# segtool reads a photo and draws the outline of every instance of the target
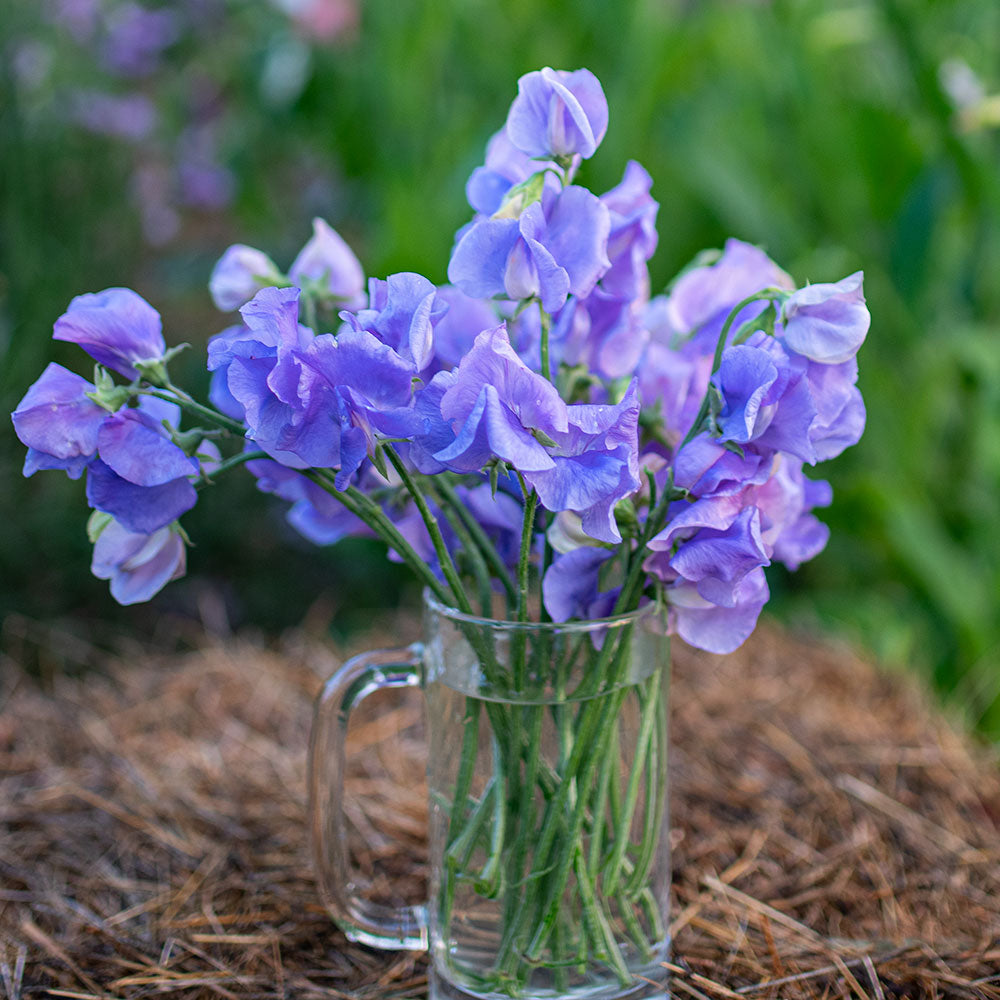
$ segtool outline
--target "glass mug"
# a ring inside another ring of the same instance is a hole
[[[580,998],[611,1000],[667,997],[668,911],[670,876],[667,780],[667,714],[669,642],[661,609],[655,603],[616,618],[560,624],[498,621],[464,614],[424,595],[424,642],[405,649],[370,652],[353,658],[330,678],[318,699],[310,749],[310,828],[319,889],[325,907],[350,940],[385,949],[431,949],[430,996],[433,1000]],[[346,733],[351,709],[374,690],[421,686],[427,709],[430,902],[395,910],[361,898],[349,877],[342,801]]]

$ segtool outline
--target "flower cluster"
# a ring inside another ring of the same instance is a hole
[[[812,512],[832,499],[828,483],[807,478],[803,467],[834,457],[861,437],[865,419],[855,357],[870,325],[859,272],[836,283],[798,287],[762,250],[734,239],[681,274],[663,295],[651,296],[648,263],[658,243],[651,177],[633,161],[615,188],[597,195],[577,181],[583,161],[595,154],[608,126],[608,108],[600,83],[590,72],[544,70],[523,76],[504,127],[494,136],[465,190],[475,216],[456,236],[445,287],[410,272],[367,281],[355,254],[322,219],[286,274],[261,250],[239,245],[227,250],[211,275],[211,295],[221,310],[239,310],[239,321],[209,341],[210,407],[171,384],[158,314],[136,294],[119,288],[77,298],[56,325],[55,337],[80,343],[99,364],[94,384],[52,364],[14,412],[15,429],[29,451],[24,473],[56,468],[87,479],[87,497],[98,516],[94,568],[121,601],[143,600],[184,569],[184,536],[175,523],[220,471],[244,464],[263,490],[290,502],[289,520],[308,538],[325,545],[351,533],[374,533],[447,604],[488,613],[495,593],[506,595],[509,615],[527,618],[537,589],[543,614],[557,621],[623,612],[653,598],[666,602],[671,628],[694,645],[721,653],[732,650],[749,635],[769,594],[763,570],[775,559],[794,569],[824,548],[828,531]],[[223,459],[216,445],[235,439],[241,447]],[[181,431],[172,402],[194,425]]]

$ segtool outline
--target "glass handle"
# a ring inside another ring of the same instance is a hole
[[[327,682],[317,700],[310,744],[309,769],[309,817],[314,864],[322,902],[336,923],[351,941],[384,949],[426,950],[428,941],[426,905],[395,908],[371,902],[360,897],[359,888],[348,873],[346,832],[342,805],[345,763],[345,741],[351,710],[375,690],[421,685],[422,646],[415,644],[407,648],[366,652],[347,661]]]

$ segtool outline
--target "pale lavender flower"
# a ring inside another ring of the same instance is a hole
[[[809,285],[795,292],[783,303],[780,316],[784,343],[789,349],[814,361],[825,364],[838,364],[852,359],[866,337],[870,324],[870,314],[865,304],[862,272],[857,272],[837,283]]]
[[[553,469],[556,463],[534,434],[537,430],[550,437],[570,431],[567,407],[552,384],[546,379],[530,370],[511,348],[505,327],[501,325],[480,334],[454,374],[440,373],[434,380],[448,387],[441,398],[441,415],[453,424],[456,436],[450,445],[433,456],[454,471],[471,472],[479,470],[497,457],[523,473]]]
[[[722,606],[703,597],[694,583],[680,579],[664,591],[668,606],[668,627],[692,646],[717,654],[726,654],[734,651],[748,638],[755,628],[760,612],[770,596],[763,569],[757,568],[743,577],[734,589],[732,605]]]
[[[595,195],[583,188],[571,186],[526,207],[519,217],[480,219],[465,230],[454,248],[448,270],[449,281],[471,297],[500,297],[518,301],[537,296],[547,312],[554,313],[564,305],[569,294],[585,297],[611,265],[606,252],[611,219],[607,208]]]
[[[614,598],[614,594],[608,595],[599,593],[599,575],[605,564],[616,555],[613,549],[584,546],[558,556],[546,571],[542,584],[543,605],[553,622],[564,622],[572,619],[587,620],[606,616],[608,612],[608,597]]]
[[[273,494],[292,504],[286,515],[288,522],[307,539],[317,545],[331,545],[348,535],[370,535],[371,529],[334,497],[300,473],[274,461],[263,459],[246,462],[247,469],[256,479],[257,488],[263,492]]]
[[[816,453],[809,434],[816,412],[802,360],[790,357],[776,340],[758,331],[744,344],[727,348],[723,353],[719,371],[711,378],[721,394],[723,405],[719,415],[720,439],[744,445],[752,442],[758,447],[788,452],[807,462],[816,463]]]
[[[591,157],[605,135],[608,122],[608,106],[602,87],[596,77],[588,70],[556,71],[548,67],[522,76],[518,82],[518,94],[511,106],[506,125],[507,133],[513,145],[530,157],[549,159],[571,157],[578,154],[585,159]]]
[[[86,396],[95,389],[93,384],[55,363],[50,363],[39,378],[30,388],[13,413],[12,418],[16,434],[28,450],[23,473],[28,477],[38,470],[57,469],[64,470],[71,479],[78,479],[97,451],[99,431],[108,413]]]
[[[181,535],[171,526],[164,526],[151,533],[132,532],[113,519],[101,531],[95,543],[91,571],[99,579],[109,580],[111,593],[118,604],[127,605],[148,601],[169,582],[184,575],[186,567],[186,548]]]
[[[90,293],[74,297],[67,311],[55,322],[53,339],[77,343],[97,362],[131,379],[139,375],[133,363],[161,360],[166,350],[159,313],[138,294],[127,288],[110,288],[98,293]]]
[[[339,234],[321,218],[314,218],[313,223],[313,235],[298,254],[289,271],[289,278],[293,283],[300,284],[304,278],[321,284],[327,293],[348,309],[356,309],[365,305],[364,286],[364,272],[355,254]]]
[[[608,251],[611,267],[600,279],[601,294],[631,301],[648,299],[649,287],[648,262],[656,248],[658,240],[656,221],[659,205],[649,194],[653,182],[647,171],[634,160],[627,163],[621,184],[599,197],[610,211],[611,225],[608,241]]]
[[[369,307],[356,313],[342,312],[341,317],[347,325],[356,330],[366,330],[393,349],[398,355],[413,364],[413,374],[423,371],[431,362],[434,350],[434,328],[449,309],[447,301],[439,295],[437,287],[425,277],[415,273],[405,272],[388,276],[387,280],[369,279]]]
[[[493,135],[487,145],[485,164],[472,172],[466,185],[467,201],[476,212],[490,217],[501,208],[504,198],[512,187],[523,182],[536,173],[557,166],[551,161],[539,161],[522,152],[512,144],[505,127]],[[560,183],[554,174],[546,174],[545,185],[558,189]]]
[[[437,299],[447,304],[447,310],[434,326],[433,337],[434,364],[448,371],[458,365],[471,348],[477,335],[484,330],[494,328],[498,321],[496,310],[488,303],[479,298],[472,298],[453,286],[445,285],[437,288]]]
[[[264,252],[242,244],[237,244],[229,247],[215,265],[209,283],[209,288],[214,304],[222,311],[231,311],[239,308],[249,301],[263,288],[276,285],[281,281],[281,275],[273,261]]]
[[[568,427],[565,432],[555,431],[551,435],[555,443],[548,450],[554,464],[550,470],[523,471],[526,482],[537,490],[542,506],[551,511],[572,511],[580,515],[584,533],[597,540],[612,543],[622,541],[614,513],[615,505],[639,489],[638,443],[639,398],[634,380],[618,405],[575,404],[567,408]]]
[[[789,277],[759,248],[735,239],[729,239],[722,254],[714,264],[692,268],[681,275],[671,287],[666,309],[666,320],[674,334],[685,335],[698,333],[710,341],[712,348],[730,311],[743,299],[767,288],[793,289],[794,285]],[[740,312],[731,329],[734,335],[742,323],[760,314],[766,306],[764,302],[755,302]]]

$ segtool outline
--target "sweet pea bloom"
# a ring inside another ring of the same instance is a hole
[[[535,489],[544,508],[554,511],[571,511],[580,515],[583,532],[600,541],[616,543],[622,540],[614,515],[615,505],[639,489],[638,442],[639,401],[637,387],[634,381],[618,405],[575,404],[567,408],[567,430],[553,432],[554,444],[548,451],[554,463],[552,468],[524,473],[526,482]]]
[[[98,293],[90,293],[74,297],[67,311],[55,322],[53,339],[77,343],[98,363],[130,379],[138,377],[135,362],[153,362],[161,359],[167,349],[162,335],[160,315],[144,299],[132,290],[123,288],[110,288]]]
[[[357,309],[364,305],[364,272],[357,257],[340,235],[321,218],[314,218],[313,223],[313,235],[298,254],[289,271],[289,278],[293,283],[301,286],[303,280],[307,279],[320,285],[329,296],[348,309]]]
[[[13,413],[14,428],[28,450],[24,474],[50,468],[85,477],[95,543],[93,568],[123,604],[146,599],[184,570],[184,536],[176,520],[195,503],[198,487],[243,464],[262,490],[288,502],[288,522],[316,544],[330,544],[349,534],[374,533],[442,599],[488,612],[492,589],[507,596],[509,614],[527,610],[521,583],[541,577],[541,602],[552,620],[588,619],[635,608],[655,594],[667,604],[669,629],[700,648],[727,653],[748,637],[769,594],[763,570],[776,560],[793,569],[823,549],[829,533],[813,511],[831,501],[830,486],[803,475],[803,466],[838,454],[858,439],[866,422],[855,355],[870,326],[859,272],[839,282],[796,287],[761,249],[737,240],[693,262],[662,295],[651,300],[648,262],[657,245],[657,205],[646,170],[630,160],[618,185],[599,196],[571,181],[581,160],[594,154],[607,129],[607,105],[600,85],[590,72],[545,69],[522,77],[504,129],[494,135],[465,189],[476,216],[456,234],[445,288],[409,271],[367,281],[348,244],[321,219],[285,276],[263,252],[241,244],[229,247],[214,269],[209,290],[220,309],[239,308],[241,321],[209,340],[213,412],[178,390],[175,397],[193,418],[216,426],[208,441],[201,425],[184,431],[156,396],[173,394],[158,314],[134,292],[119,288],[75,299],[56,325],[56,339],[72,340],[131,384],[119,385],[103,368],[92,383],[50,364]],[[221,454],[237,428],[245,434],[244,454]],[[341,310],[331,333],[300,323],[300,305],[311,326]]]
[[[164,526],[149,534],[130,531],[113,519],[100,532],[95,543],[91,571],[99,579],[109,580],[111,593],[118,603],[126,605],[148,601],[169,582],[184,575],[186,567],[186,548],[181,535],[171,526]]]
[[[817,460],[809,434],[816,412],[803,365],[795,363],[774,339],[763,334],[755,334],[747,343],[724,350],[719,370],[712,380],[722,396],[723,408],[719,416],[722,441],[732,441],[742,445],[753,442],[759,447],[786,451],[812,464]]]
[[[171,440],[162,425],[150,414],[138,409],[127,409],[106,417],[98,433],[98,456],[87,468],[87,497],[91,507],[109,514],[130,532],[150,535],[178,518],[195,504],[198,495],[191,481],[200,472],[198,460],[188,456]]]
[[[530,157],[548,159],[571,157],[578,154],[585,159],[593,155],[604,136],[608,122],[608,106],[602,87],[596,77],[588,70],[556,71],[546,67],[521,77],[518,83],[518,95],[511,106],[506,125],[507,133],[513,145]]]
[[[50,363],[41,376],[30,388],[12,415],[15,432],[28,451],[24,466],[24,475],[29,476],[38,470],[61,469],[72,479],[78,479],[97,451],[99,431],[109,413],[88,398],[87,393],[95,391],[93,384],[55,363]]]
[[[853,358],[866,337],[870,324],[870,315],[866,306],[862,288],[863,273],[857,272],[837,283],[809,285],[795,292],[784,301],[781,311],[784,342],[794,352],[824,364],[838,364]]]
[[[262,288],[278,284],[282,278],[272,259],[260,250],[241,244],[236,244],[228,248],[214,266],[209,283],[209,290],[214,303],[219,310],[228,312],[239,308],[251,299]]]
[[[610,265],[606,250],[611,221],[608,209],[595,195],[583,188],[572,185],[555,194],[543,194],[543,199],[527,206],[518,218],[493,218],[477,220],[464,232],[454,249],[448,269],[448,280],[469,296],[482,298],[501,297],[517,301],[537,296],[548,313],[559,311],[569,295],[587,296]]]
[[[369,282],[368,307],[355,313],[343,312],[340,317],[356,331],[368,331],[402,358],[412,363],[414,375],[424,370],[431,362],[434,351],[434,328],[450,308],[446,299],[439,295],[436,286],[426,278],[416,273],[398,273],[383,280],[372,278]]]
[[[536,435],[538,431],[550,438],[570,430],[567,406],[549,381],[529,369],[512,349],[504,325],[480,334],[454,374],[437,376],[436,381],[445,388],[440,404],[442,417],[452,424],[456,435],[453,442],[433,456],[448,468],[463,472],[478,471],[497,458],[526,473],[555,469],[556,463]]]
[[[792,290],[794,286],[790,278],[759,247],[731,238],[726,243],[722,254],[714,263],[691,268],[676,280],[669,294],[665,317],[673,333],[684,335],[697,333],[710,341],[712,348],[730,311],[744,299],[767,288]],[[732,327],[733,334],[746,321],[760,314],[766,306],[764,302],[754,302],[739,313]]]

